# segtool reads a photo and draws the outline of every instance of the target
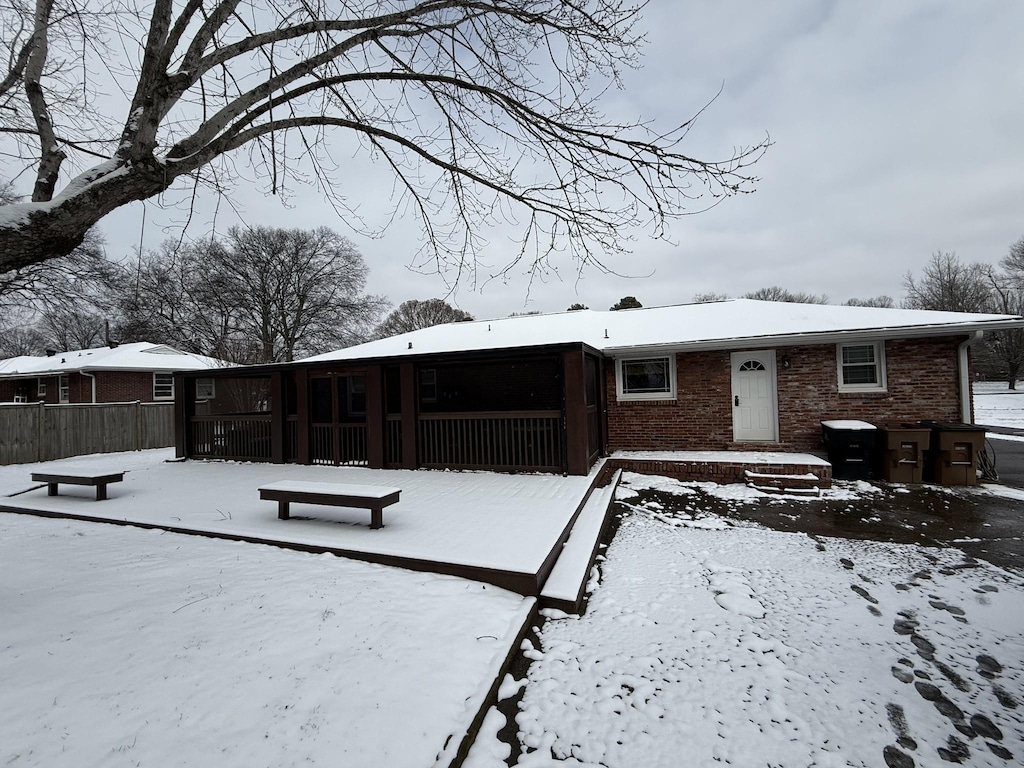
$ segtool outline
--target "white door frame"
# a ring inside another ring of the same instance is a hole
[[[751,350],[732,352],[730,357],[731,373],[731,399],[733,418],[733,440],[737,442],[777,442],[779,438],[777,377],[776,354],[774,349],[767,350]],[[740,429],[738,417],[739,412],[738,403],[739,394],[737,385],[738,375],[738,368],[745,360],[757,360],[764,364],[768,372],[769,391],[769,400],[771,433],[770,437],[760,438],[741,437],[739,433]]]

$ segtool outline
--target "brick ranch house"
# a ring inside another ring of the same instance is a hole
[[[174,402],[174,372],[187,370],[200,373],[226,364],[214,359],[182,352],[167,346],[145,342],[138,342],[98,348],[54,353],[43,356],[23,356],[0,360],[0,402],[64,404],[130,402]],[[199,381],[200,389],[210,384]]]
[[[1024,327],[1023,317],[738,300],[610,312],[589,310],[436,326],[287,364],[180,373],[176,393],[176,449],[180,457],[406,468],[453,468],[586,474],[598,457],[617,451],[752,450],[782,452],[821,451],[821,419],[859,419],[869,421],[972,421],[970,347],[986,331]]]

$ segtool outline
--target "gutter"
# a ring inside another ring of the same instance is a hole
[[[977,330],[958,346],[958,365],[960,397],[961,422],[967,424],[972,423],[971,383],[969,373],[969,358],[968,351],[970,346],[984,337],[984,331]]]
[[[895,327],[883,327],[847,330],[837,330],[772,335],[736,337],[640,345],[605,346],[602,350],[605,355],[611,357],[703,350],[757,349],[774,347],[810,345],[898,339],[955,336],[965,333],[982,334],[984,330],[996,330],[1012,328],[1024,328],[1024,319],[1016,317],[986,322],[983,327],[977,324],[961,326],[952,325]]]
[[[78,372],[83,376],[87,377],[91,379],[91,403],[96,405],[97,399],[97,384],[95,375],[87,372],[83,370]]]

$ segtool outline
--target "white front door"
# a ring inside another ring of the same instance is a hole
[[[773,349],[757,351],[737,352],[731,354],[734,441],[777,441],[778,435],[775,353]]]

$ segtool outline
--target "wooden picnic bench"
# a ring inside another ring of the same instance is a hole
[[[400,489],[390,487],[296,481],[280,481],[259,487],[260,499],[278,501],[278,517],[282,520],[290,519],[289,504],[293,502],[322,505],[366,509],[371,511],[371,529],[383,528],[382,512],[384,507],[399,502]]]
[[[123,481],[124,472],[103,472],[93,473],[86,471],[74,471],[66,470],[62,472],[33,472],[31,476],[32,482],[43,482],[48,484],[48,496],[58,496],[58,484],[68,484],[88,486],[94,486],[96,490],[96,501],[107,500],[107,484]]]

